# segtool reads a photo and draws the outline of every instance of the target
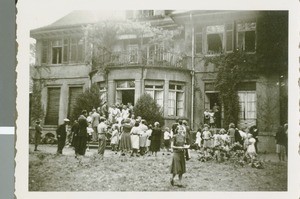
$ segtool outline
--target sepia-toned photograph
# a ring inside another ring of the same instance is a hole
[[[240,10],[224,9],[120,9],[116,10],[78,9],[69,8],[31,22],[28,34],[28,65],[21,66],[28,69],[27,103],[22,104],[27,109],[27,129],[21,129],[27,140],[22,140],[28,174],[23,185],[28,192],[215,192],[288,192],[289,153],[289,88],[289,23],[290,13],[288,9],[275,10],[271,9]]]

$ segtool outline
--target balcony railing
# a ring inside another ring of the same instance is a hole
[[[97,61],[100,65],[104,65],[112,67],[115,66],[120,66],[139,65],[146,66],[167,67],[175,67],[182,68],[186,69],[190,61],[190,57],[184,56],[178,54],[167,52],[153,52],[146,50],[130,50],[132,51],[126,50],[128,51],[120,51],[109,53],[104,54],[106,55],[100,55],[97,57]]]

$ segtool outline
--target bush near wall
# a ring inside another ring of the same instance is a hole
[[[160,110],[160,108],[154,99],[148,94],[143,94],[138,100],[135,105],[134,108],[134,112],[135,116],[140,116],[147,121],[148,124],[154,124],[154,122],[159,122],[160,124],[160,126],[164,126],[164,119]]]

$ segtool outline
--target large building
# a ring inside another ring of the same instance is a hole
[[[261,72],[254,78],[244,80],[238,87],[240,110],[239,127],[257,125],[260,130],[261,140],[268,149],[269,138],[273,136],[278,125],[287,122],[287,75],[288,13],[284,11],[185,11],[163,10],[142,10],[138,11],[126,11],[126,19],[139,23],[150,22],[150,26],[169,31],[170,34],[177,30],[181,30],[167,47],[151,42],[152,34],[141,35],[133,32],[118,34],[109,54],[109,63],[104,64],[97,67],[93,66],[93,43],[86,37],[86,27],[91,26],[102,20],[96,12],[84,11],[74,11],[52,24],[31,31],[31,37],[36,40],[36,71],[33,77],[34,81],[38,81],[42,84],[41,93],[41,99],[45,114],[43,121],[44,128],[50,130],[62,121],[72,113],[72,107],[77,96],[95,82],[99,85],[102,101],[107,101],[108,105],[119,103],[127,104],[129,102],[134,104],[143,93],[149,93],[161,108],[165,121],[165,125],[169,126],[178,118],[183,118],[189,121],[191,125],[195,130],[203,124],[203,113],[205,109],[212,109],[216,103],[221,109],[221,118],[224,118],[223,109],[218,90],[214,88],[218,69],[214,64],[205,64],[205,58],[216,57],[223,53],[232,53],[237,50],[245,52],[258,60]],[[105,69],[105,73],[101,72],[101,67]],[[107,55],[102,59],[107,60]]]

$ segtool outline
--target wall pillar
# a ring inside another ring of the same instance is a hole
[[[63,83],[61,87],[60,94],[60,98],[59,115],[59,120],[58,124],[62,124],[64,119],[65,118],[67,117],[68,107],[69,91],[68,85],[65,83]]]
[[[135,105],[137,101],[142,94],[142,80],[138,79],[135,79],[135,98],[134,103]]]
[[[115,104],[115,82],[112,80],[108,80],[107,91],[107,99],[108,97],[107,101],[108,100],[107,102],[108,106],[113,106],[111,105]]]
[[[168,115],[168,103],[169,87],[169,81],[165,76],[164,85],[164,100],[163,105],[164,103],[164,109],[163,114],[164,112],[164,117],[167,117]]]

